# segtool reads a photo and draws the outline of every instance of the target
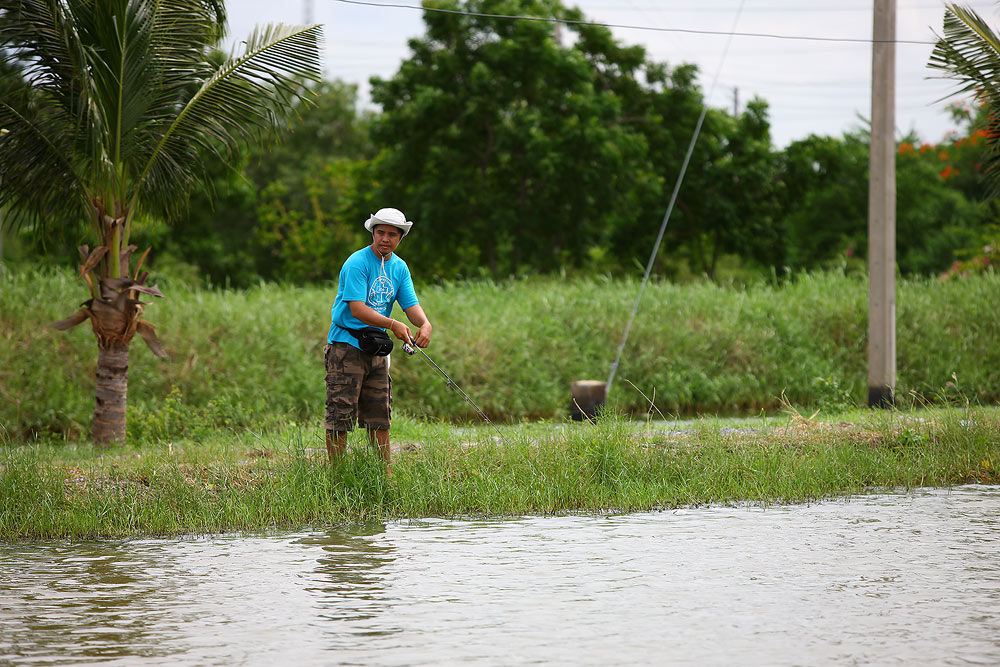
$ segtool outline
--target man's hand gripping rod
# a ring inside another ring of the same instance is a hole
[[[497,433],[505,444],[510,444],[499,429],[459,386],[419,347],[411,341],[411,343],[403,343],[402,348],[408,355],[412,356],[419,351],[423,358],[444,377],[448,384],[460,393],[460,394]]]

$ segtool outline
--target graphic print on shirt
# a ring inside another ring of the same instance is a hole
[[[393,284],[386,274],[382,274],[373,281],[370,287],[367,300],[370,306],[375,309],[381,309],[392,302],[395,292]]]

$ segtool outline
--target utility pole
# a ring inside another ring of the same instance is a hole
[[[739,115],[739,88],[734,86],[733,93],[733,116],[736,117]]]
[[[895,243],[896,209],[894,119],[895,95],[895,52],[896,0],[874,0],[872,63],[872,101],[870,155],[868,248],[869,271],[868,372],[868,407],[891,407],[895,404],[894,391],[896,375],[895,304]]]

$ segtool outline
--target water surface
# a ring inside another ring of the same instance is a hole
[[[786,507],[715,507],[603,517],[538,517],[498,521],[426,520],[263,537],[222,536],[166,540],[0,544],[0,664],[353,664],[376,665],[478,664],[721,664],[776,665],[827,664],[1000,664],[1000,486],[967,486],[948,490],[924,490]]]

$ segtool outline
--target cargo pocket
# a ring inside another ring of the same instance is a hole
[[[391,375],[388,378],[388,396],[387,417],[391,426],[392,406],[392,380]]]
[[[327,388],[325,426],[327,430],[347,431],[353,429],[357,414],[357,398],[354,396],[356,389],[353,379],[337,372],[329,371],[326,380]]]

